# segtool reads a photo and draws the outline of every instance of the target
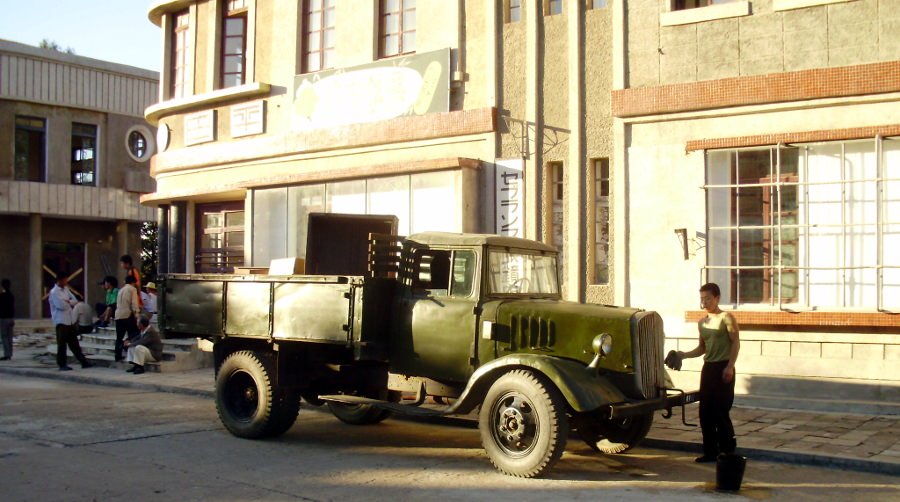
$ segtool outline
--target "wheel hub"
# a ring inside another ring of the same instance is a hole
[[[502,411],[500,418],[499,429],[502,435],[505,435],[507,440],[511,442],[517,442],[521,440],[525,433],[525,418],[519,410],[514,408],[507,408]]]

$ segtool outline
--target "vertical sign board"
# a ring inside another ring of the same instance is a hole
[[[515,237],[524,237],[524,203],[525,199],[524,168],[524,161],[520,159],[495,160],[495,232],[500,235]]]

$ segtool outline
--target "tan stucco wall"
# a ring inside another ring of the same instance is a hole
[[[584,140],[586,159],[583,172],[586,190],[586,210],[590,213],[593,209],[594,192],[591,159],[610,158],[610,187],[614,186],[619,177],[614,169],[612,116],[611,111],[611,96],[613,67],[612,36],[612,11],[608,8],[585,11],[584,75],[585,101],[584,126]],[[614,205],[610,203],[610,226],[609,283],[605,285],[591,285],[591,278],[594,262],[594,230],[591,218],[586,218],[584,235],[588,252],[584,256],[584,268],[587,276],[585,300],[592,303],[615,304],[613,286],[615,281],[613,243],[619,233],[613,224],[615,220]]]
[[[739,136],[836,129],[881,125],[890,117],[900,116],[900,94],[873,97],[823,101],[793,107],[769,105],[759,107],[663,117],[652,117],[626,122],[626,160],[629,216],[628,249],[628,274],[630,293],[625,303],[659,311],[664,320],[669,349],[689,350],[696,346],[696,325],[684,323],[685,311],[698,309],[698,289],[702,281],[701,271],[706,262],[706,205],[703,187],[705,180],[705,156],[703,151],[685,152],[685,144],[689,140]],[[781,331],[758,331],[748,335],[749,344],[742,344],[741,371],[746,374],[786,375],[802,377],[854,378],[900,381],[900,365],[896,360],[900,336],[844,333],[811,328],[801,336]],[[682,244],[673,231],[678,228],[687,228],[689,260],[683,260]],[[844,345],[841,349],[825,350],[821,344]],[[765,347],[774,349],[788,347],[788,352],[770,352]],[[812,348],[807,345],[790,345],[795,342],[820,344]],[[856,345],[867,345],[854,352]],[[820,355],[811,357],[817,349]]]
[[[751,7],[752,15],[673,26],[660,26],[660,13],[668,12],[669,0],[635,0],[628,2],[626,47],[628,52],[627,86],[637,87],[783,72],[822,67],[834,67],[900,59],[900,3],[896,0],[861,0],[783,11],[774,11],[772,0],[754,0]]]
[[[612,33],[610,8],[583,11],[583,25],[582,61],[575,60],[579,53],[570,46],[577,22],[569,5],[557,16],[538,16],[537,69],[524,48],[532,36],[524,12],[522,21],[502,24],[500,88],[500,143],[498,151],[499,158],[539,158],[540,164],[525,174],[541,178],[527,198],[539,223],[540,232],[534,237],[551,242],[552,205],[547,204],[551,180],[546,165],[550,162],[562,162],[564,171],[564,255],[567,298],[576,299],[582,297],[591,302],[612,303],[612,286],[590,286],[593,264],[593,234],[592,223],[593,199],[591,158],[612,158],[612,119],[610,111],[610,91],[612,84]],[[528,96],[527,80],[537,77],[539,93],[536,97]],[[530,99],[537,102],[537,122],[543,127],[538,131],[531,120]],[[538,141],[540,152],[531,152],[525,138]]]
[[[499,158],[523,158],[525,150],[524,136],[527,130],[524,123],[526,112],[526,75],[527,67],[525,50],[521,50],[526,44],[526,24],[524,20],[514,23],[507,23],[502,25],[502,41],[499,58],[503,69],[499,73],[499,84],[501,91],[498,97],[499,114],[501,118],[499,123],[500,133]]]
[[[495,105],[488,83],[493,68],[485,68],[491,35],[482,29],[487,3],[482,0],[455,1],[425,0],[417,2],[417,49],[419,53],[448,48],[453,52],[450,72],[455,71],[462,37],[462,59],[465,71],[464,80],[452,86],[450,110],[485,108]],[[271,92],[262,98],[266,100],[265,135],[280,134],[291,127],[294,78],[301,70],[302,34],[298,20],[302,14],[299,0],[257,0],[249,3],[251,11],[247,18],[256,22],[248,31],[254,38],[255,52],[250,56],[255,81],[271,84]],[[335,68],[343,68],[377,61],[376,25],[377,21],[377,1],[362,1],[338,2],[336,6],[336,49]],[[217,90],[218,81],[214,74],[217,67],[215,37],[218,25],[216,0],[196,2],[191,11],[197,14],[192,19],[193,68],[194,94],[198,96]],[[187,112],[216,109],[217,141],[241,141],[229,138],[230,116],[226,103],[196,108]],[[160,121],[172,130],[169,151],[184,147],[183,128],[183,113],[165,114]],[[460,16],[465,16],[467,34],[460,38]]]

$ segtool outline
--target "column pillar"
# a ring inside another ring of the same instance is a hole
[[[29,232],[30,238],[29,245],[28,278],[28,314],[31,319],[40,319],[42,315],[43,280],[43,248],[42,225],[42,218],[40,214],[31,214],[29,221]]]
[[[157,237],[157,274],[163,274],[168,273],[169,257],[169,205],[160,205],[157,209],[157,226],[158,230]]]
[[[585,258],[586,215],[587,205],[585,199],[585,168],[586,164],[584,138],[584,61],[583,55],[584,39],[584,2],[571,1],[566,3],[568,11],[567,41],[568,79],[568,126],[570,131],[568,155],[566,171],[567,175],[568,193],[564,209],[565,214],[564,247],[561,251],[565,253],[566,299],[572,301],[583,301],[585,297],[586,271]]]
[[[186,230],[187,202],[175,202],[171,204],[169,211],[169,264],[168,269],[169,273],[184,273],[186,270],[186,252],[185,248],[186,238]]]
[[[542,211],[541,207],[542,197],[541,183],[543,156],[543,123],[541,110],[542,104],[542,57],[543,25],[542,2],[523,2],[526,26],[526,103],[525,114],[527,141],[524,166],[525,188],[525,237],[536,240],[542,240],[543,228],[541,219]]]
[[[120,220],[116,222],[116,236],[118,256],[116,258],[118,265],[118,259],[123,255],[129,254],[129,249],[128,222],[125,220]],[[139,266],[139,262],[140,256],[132,256],[136,266]]]

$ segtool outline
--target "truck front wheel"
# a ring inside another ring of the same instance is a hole
[[[299,396],[282,396],[273,382],[273,366],[271,358],[257,352],[247,351],[240,351],[232,354],[225,360],[218,372],[216,382],[216,402],[218,414],[223,425],[234,435],[239,437],[253,439],[277,435],[286,431],[295,421],[299,406]]]
[[[564,450],[569,429],[565,401],[555,387],[530,371],[514,370],[498,378],[487,393],[479,414],[479,426],[483,445],[493,465],[500,471],[508,475],[529,478],[543,475],[558,461]]]
[[[579,427],[579,434],[586,444],[596,451],[607,454],[623,453],[635,447],[646,437],[653,423],[653,413],[620,419],[589,421],[585,420]]]

